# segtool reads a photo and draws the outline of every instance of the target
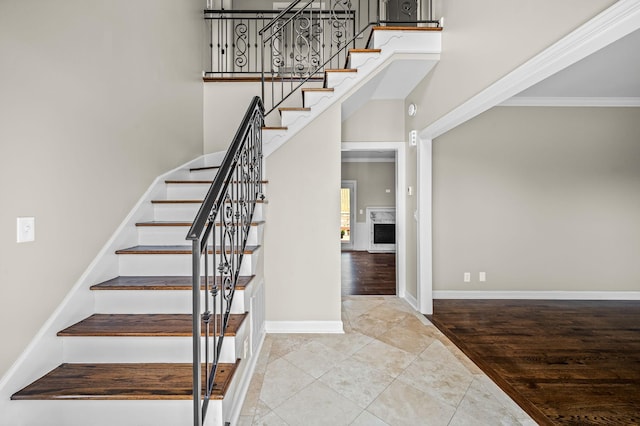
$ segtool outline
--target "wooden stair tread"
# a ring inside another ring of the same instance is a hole
[[[343,68],[339,69],[329,69],[325,70],[325,73],[352,73],[357,72],[357,69],[346,68]]]
[[[284,126],[271,126],[267,127],[262,127],[262,130],[288,130],[288,127]]]
[[[192,400],[192,365],[184,363],[101,363],[99,364],[62,364],[42,377],[11,396],[11,400]],[[222,400],[240,361],[234,364],[219,364],[215,380],[211,399]],[[203,384],[206,383],[203,373]]]
[[[348,50],[348,52],[347,56],[345,60],[345,69],[347,68],[350,62],[351,58],[351,54],[360,53],[381,53],[382,50],[378,48],[353,48]]]
[[[380,53],[382,50],[378,48],[365,48],[363,49],[349,49],[349,54],[354,53]]]
[[[424,27],[402,26],[374,26],[372,29],[375,31],[383,31],[387,30],[387,31],[391,30],[398,31],[442,31],[443,27]]]
[[[204,184],[211,185],[213,182],[213,180],[165,180],[165,184]],[[259,182],[265,184],[269,182],[267,180],[263,180]],[[237,180],[232,182],[237,183]]]
[[[136,223],[136,227],[190,227],[192,224],[192,222],[167,221],[166,221],[151,221],[147,222],[140,222]],[[261,225],[265,223],[264,221],[252,221],[250,226],[257,226]],[[221,222],[216,222],[216,226],[221,226]]]
[[[240,76],[216,77],[203,77],[203,81],[206,82],[261,82],[262,80],[261,76]],[[273,77],[265,76],[265,82],[280,82],[284,81],[289,82],[302,82],[303,80],[308,81],[322,81],[322,77],[318,76],[311,76],[308,80],[304,78],[288,77]]]
[[[90,290],[186,290],[190,291],[192,288],[192,276],[120,276],[92,286],[91,285]],[[254,276],[240,276],[236,285],[236,290],[244,290],[249,284]],[[222,279],[217,275],[215,278],[219,285]],[[204,290],[204,283],[202,287]]]
[[[211,170],[218,169],[222,166],[204,166],[200,167],[192,168],[189,169],[191,172],[196,171]]]
[[[151,204],[202,204],[204,200],[188,199],[161,199],[157,200],[151,200]],[[266,199],[255,200],[256,203],[262,204],[267,203]],[[253,202],[254,200],[248,200],[245,202]]]
[[[157,245],[140,245],[118,250],[114,253],[121,255],[134,254],[181,254],[192,254],[191,245],[169,245],[165,246]],[[245,247],[244,254],[251,254],[260,247],[256,245],[249,245]],[[221,251],[220,248],[216,246],[215,253],[220,255]],[[213,249],[209,249],[209,254],[213,253]],[[232,252],[229,250],[225,250],[227,254]],[[238,254],[237,250],[233,253]]]
[[[277,109],[281,112],[286,111],[311,111],[311,108],[305,107],[282,107],[280,108]]]
[[[94,314],[56,333],[60,336],[72,336],[79,337],[83,336],[156,337],[192,337],[192,314]],[[225,336],[235,336],[247,315],[248,314],[230,314],[228,322],[228,326],[225,332]],[[216,315],[216,321],[220,322],[220,315]],[[206,333],[202,325],[202,334]]]
[[[334,92],[334,88],[304,88],[303,87],[302,92]]]

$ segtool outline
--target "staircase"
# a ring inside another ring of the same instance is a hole
[[[377,94],[382,87],[398,87],[397,99],[403,99],[429,72],[438,61],[441,49],[441,27],[405,27],[377,26],[372,29],[365,49],[349,49],[344,68],[325,70],[322,87],[303,87],[300,91],[299,106],[277,107],[280,117],[279,123],[263,128],[263,143],[265,156],[269,156],[316,117],[336,102],[341,102],[344,117],[356,110]]]
[[[119,276],[91,286],[95,301],[95,313],[57,332],[57,339],[62,339],[63,363],[11,396],[15,404],[23,404],[24,417],[15,417],[15,424],[40,424],[63,425],[192,425],[192,313],[191,245],[185,245],[185,237],[216,172],[214,166],[191,168],[183,179],[168,179],[162,184],[165,197],[151,200],[147,206],[152,212],[152,220],[136,222],[137,245],[116,250]],[[261,202],[256,209],[229,320],[205,424],[222,425],[241,409],[243,387],[247,386],[255,353],[261,344],[263,317],[260,277],[255,276],[260,260],[260,246],[263,226]],[[26,412],[36,413],[32,420]],[[250,312],[253,304],[258,315]]]
[[[58,312],[36,344],[26,350],[23,373],[12,376],[5,388],[21,389],[11,395],[11,402],[0,403],[0,425],[42,424],[61,425],[193,425],[191,246],[185,244],[185,236],[216,173],[215,158],[219,165],[221,155],[194,161],[189,167],[171,172],[147,192],[141,203],[108,245],[111,251],[104,254],[84,280],[101,277],[90,283],[80,282]],[[379,88],[394,82],[403,91],[411,90],[439,60],[441,28],[399,27],[374,27],[366,49],[350,49],[344,69],[326,70],[322,87],[301,89],[300,107],[279,107],[280,124],[262,128],[263,153],[266,158],[332,105],[341,102],[343,114],[356,110],[371,98]],[[253,219],[229,320],[205,424],[221,426],[238,417],[264,335],[264,284],[262,274],[262,242],[265,202],[258,201]],[[57,366],[46,359],[48,349]]]

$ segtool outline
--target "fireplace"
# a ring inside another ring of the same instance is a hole
[[[367,207],[367,226],[369,230],[369,239],[368,252],[395,252],[396,246],[396,237],[395,208],[385,207]]]
[[[395,224],[379,223],[374,223],[373,240],[373,244],[395,244]]]

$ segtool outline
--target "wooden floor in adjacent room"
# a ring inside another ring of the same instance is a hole
[[[370,253],[366,251],[345,251],[341,253],[342,265],[342,295],[396,295],[396,257],[395,253]]]
[[[434,300],[434,314],[427,317],[526,411],[539,423],[545,425],[636,425],[640,424],[640,301],[566,301],[500,300]]]

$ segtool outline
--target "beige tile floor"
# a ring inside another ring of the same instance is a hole
[[[343,296],[342,311],[345,333],[340,335],[296,334],[269,334],[265,339],[241,414],[238,425],[287,425],[291,426],[338,425],[370,426],[387,425],[536,425],[534,421],[524,412],[423,316],[417,313],[403,300],[389,296]]]

